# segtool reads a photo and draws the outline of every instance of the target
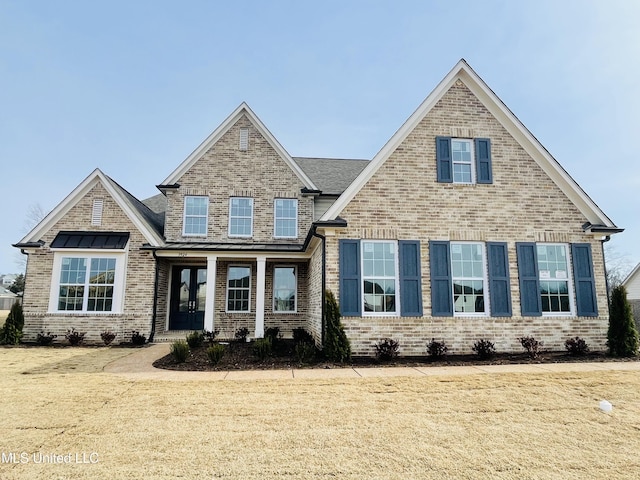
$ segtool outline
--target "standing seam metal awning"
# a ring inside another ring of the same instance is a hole
[[[124,249],[129,239],[130,234],[127,232],[76,232],[60,231],[51,244],[51,248],[77,248],[100,249]]]

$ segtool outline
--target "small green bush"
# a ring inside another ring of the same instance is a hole
[[[219,344],[213,344],[207,348],[206,353],[209,360],[213,365],[217,364],[221,360],[224,355],[226,351],[226,346]]]
[[[101,338],[106,347],[107,346],[111,344],[117,335],[116,333],[109,331],[104,331],[102,332],[101,333]]]
[[[185,340],[179,340],[172,343],[171,347],[170,352],[174,358],[178,363],[184,363],[188,357],[189,353],[190,353],[189,346]]]
[[[399,342],[393,339],[389,338],[384,338],[378,342],[375,346],[376,353],[376,357],[381,361],[389,361],[393,359],[398,356],[399,352]]]
[[[58,336],[50,332],[44,333],[46,332],[42,331],[41,332],[37,334],[36,341],[40,346],[50,346],[53,342],[54,339]]]
[[[201,347],[204,341],[205,337],[204,333],[198,331],[194,331],[192,332],[186,336],[186,341],[190,348],[194,349],[195,348]]]
[[[496,352],[494,344],[488,340],[482,339],[474,343],[472,349],[477,355],[481,359],[488,359],[494,356]]]
[[[78,332],[72,327],[65,335],[65,339],[69,342],[71,346],[79,346],[84,342],[84,338],[87,332]]]
[[[530,358],[535,359],[538,355],[542,346],[544,342],[536,340],[532,335],[527,337],[523,337],[519,338],[519,340],[522,346],[526,351]]]
[[[444,341],[440,342],[433,339],[427,344],[427,354],[430,358],[435,360],[437,359],[441,359],[447,354],[448,348]]]
[[[18,302],[14,302],[6,319],[3,327],[0,331],[0,344],[17,345],[20,343],[23,336],[24,318],[23,310],[21,304]]]
[[[621,285],[612,289],[610,308],[610,316],[607,343],[610,355],[620,357],[629,357],[637,354],[639,341],[631,306],[627,299],[627,293],[625,287]]]
[[[280,331],[279,327],[270,327],[265,330],[265,337],[267,338],[271,338],[272,342],[273,343],[274,347],[280,338]]]
[[[301,327],[293,329],[293,340],[295,344],[302,342],[311,344],[315,344],[313,336],[307,331]]]
[[[270,337],[263,337],[265,338],[256,339],[252,347],[252,351],[255,356],[261,360],[263,360],[272,355],[273,349],[273,345],[272,341]]]
[[[236,341],[242,343],[246,342],[246,340],[249,334],[250,333],[248,328],[244,327],[237,329],[235,333],[235,337]]]
[[[146,336],[142,335],[139,331],[132,331],[131,343],[136,346],[140,346],[145,344],[146,340]]]
[[[214,343],[216,338],[219,334],[219,330],[210,331],[204,330],[204,335],[208,343],[212,344]]]
[[[323,349],[323,353],[328,360],[342,363],[348,360],[351,356],[351,346],[341,321],[341,314],[335,297],[331,291],[327,290],[325,294],[325,305],[324,320],[326,328]]]
[[[570,338],[565,341],[565,347],[571,356],[582,356],[586,355],[589,351],[589,347],[585,340],[577,336],[574,338]]]

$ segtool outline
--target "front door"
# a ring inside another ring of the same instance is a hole
[[[189,266],[178,266],[173,268],[170,312],[169,327],[170,330],[203,330],[204,326],[204,314],[206,299],[206,294],[207,272],[206,268]]]

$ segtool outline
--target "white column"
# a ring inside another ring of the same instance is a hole
[[[208,331],[214,331],[215,309],[215,290],[216,280],[217,260],[217,256],[207,256],[207,275],[206,296],[204,320],[204,329]]]
[[[264,323],[265,301],[265,291],[266,269],[266,257],[256,257],[257,264],[256,287],[256,306],[255,335],[256,338],[264,338]]]

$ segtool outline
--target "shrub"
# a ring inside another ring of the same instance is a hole
[[[273,346],[275,346],[278,341],[280,337],[280,331],[279,327],[270,327],[265,330],[265,337],[271,339]]]
[[[174,358],[178,363],[184,363],[190,353],[189,346],[185,340],[179,340],[172,343],[171,347],[170,352]]]
[[[376,352],[376,356],[379,360],[384,361],[389,361],[398,356],[399,342],[394,340],[390,338],[384,338],[378,342],[375,346]]]
[[[255,356],[261,360],[263,360],[270,356],[271,356],[273,349],[273,345],[272,341],[270,337],[263,337],[265,338],[256,339],[253,346],[252,351]]]
[[[427,345],[427,355],[432,359],[440,359],[444,357],[447,353],[448,349],[444,341],[440,342],[436,341],[432,337],[432,339]]]
[[[65,337],[69,342],[71,346],[78,346],[83,343],[86,332],[78,332],[72,326],[71,330],[67,330]]]
[[[316,353],[316,349],[314,344],[303,341],[295,343],[293,352],[295,361],[300,364],[305,364],[313,362],[315,359]]]
[[[620,285],[614,288],[611,295],[610,316],[607,338],[608,338],[607,344],[609,349],[609,353],[614,356],[627,357],[636,355],[638,348],[638,333],[634,321],[631,307],[627,299],[627,293],[625,287]]]
[[[219,333],[219,330],[209,331],[205,330],[204,333],[204,335],[207,340],[210,344],[213,344],[215,340]]]
[[[197,348],[201,346],[203,344],[205,337],[204,333],[198,331],[194,331],[192,332],[186,336],[186,341],[190,348]]]
[[[472,350],[477,354],[480,359],[487,359],[492,357],[496,352],[495,347],[493,343],[484,339],[482,339],[474,343]]]
[[[235,338],[238,342],[242,343],[246,342],[246,340],[249,334],[249,329],[245,327],[244,327],[237,329],[235,333]]]
[[[102,332],[101,333],[101,338],[106,347],[107,346],[111,344],[117,335],[117,334],[110,331],[104,331]]]
[[[221,360],[225,353],[226,349],[224,345],[218,344],[213,344],[207,348],[206,353],[208,358],[211,363],[215,365]]]
[[[146,336],[142,335],[139,331],[132,331],[131,343],[136,346],[140,346],[145,344],[146,340]]]
[[[50,332],[44,333],[46,332],[42,331],[41,332],[37,334],[36,340],[39,346],[50,346],[53,342],[54,339],[58,337]]]
[[[13,345],[19,344],[23,336],[24,318],[23,310],[21,304],[18,302],[14,302],[6,319],[3,327],[0,331],[0,343],[4,344]]]
[[[533,336],[529,337],[524,337],[518,338],[522,346],[526,351],[530,358],[537,358],[537,357],[544,342],[536,340]]]
[[[570,338],[565,341],[565,347],[571,356],[582,356],[589,352],[589,348],[585,340],[577,336],[574,338]]]
[[[297,328],[293,329],[293,340],[295,344],[302,343],[315,344],[313,336],[302,327]]]
[[[348,360],[351,356],[351,351],[350,344],[340,320],[341,316],[339,308],[335,297],[331,291],[327,290],[325,294],[325,304],[324,321],[325,325],[324,354],[328,360],[335,361],[342,363]]]

